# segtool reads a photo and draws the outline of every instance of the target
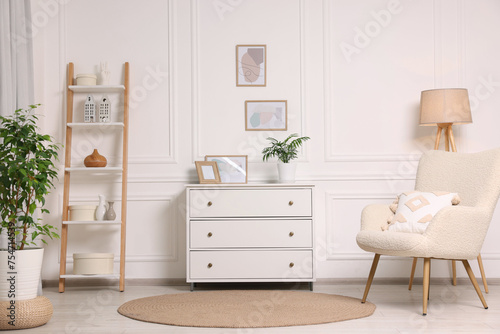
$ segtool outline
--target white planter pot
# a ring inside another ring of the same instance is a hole
[[[15,250],[12,255],[5,249],[0,250],[0,301],[21,300],[33,299],[37,297],[42,265],[44,248],[31,248],[33,249]]]
[[[280,161],[279,160],[278,165],[279,183],[295,183],[296,163],[294,162],[284,163]]]

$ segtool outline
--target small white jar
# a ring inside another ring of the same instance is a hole
[[[97,81],[97,76],[93,74],[77,74],[76,77],[76,84],[78,85],[85,86],[89,86],[96,85]]]
[[[68,207],[70,211],[69,214],[69,220],[72,221],[94,221],[95,219],[95,214],[97,207],[98,206],[84,205],[72,205]]]

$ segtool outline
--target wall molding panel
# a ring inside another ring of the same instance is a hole
[[[140,254],[130,254],[129,246],[127,248],[126,261],[135,262],[179,262],[178,245],[178,223],[180,220],[178,209],[173,207],[169,211],[169,213],[165,220],[171,222],[169,233],[165,237],[164,243],[169,245],[168,253],[164,254],[150,254],[146,255]],[[176,196],[172,195],[160,195],[140,194],[128,195],[128,203],[135,202],[152,201],[165,202],[166,206],[172,205],[175,201]],[[80,195],[78,196],[71,196],[70,200],[73,202],[86,203],[96,203],[96,196]],[[142,228],[135,223],[131,222],[129,217],[127,224],[127,238],[132,234],[134,228]],[[117,202],[121,202],[118,197],[111,197],[106,199]],[[66,261],[71,264],[73,261],[72,254],[69,254]],[[60,195],[60,206],[58,212],[62,212],[62,198]],[[119,238],[110,241],[119,244]],[[152,231],[156,230],[154,226],[147,227]],[[119,228],[115,225],[110,225],[109,228]],[[119,257],[115,256],[115,262],[119,262]],[[60,263],[60,256],[57,262]],[[69,231],[69,235],[71,236],[71,231]]]
[[[434,88],[457,87],[465,87],[466,77],[465,79],[466,67],[466,29],[467,29],[465,1],[461,0],[451,2],[433,1],[434,11],[434,43],[435,73]]]
[[[344,225],[347,223],[336,220],[333,213],[335,210],[333,206],[333,202],[360,201],[367,201],[386,200],[389,204],[395,199],[395,195],[392,193],[341,193],[330,191],[325,191],[325,228],[326,244],[329,245],[325,248],[327,249],[325,261],[348,260],[365,260],[373,257],[373,255],[360,249],[355,253],[336,250],[336,245],[341,244],[341,240],[349,239],[350,240],[355,237],[360,226],[359,221],[360,221],[361,211],[356,212],[357,220],[350,219],[346,217],[345,219],[349,220],[349,224],[357,222],[356,227],[355,234],[346,236],[347,235],[336,236],[332,226],[339,226]]]
[[[153,201],[163,201],[167,206],[171,206],[168,216],[165,218],[165,222],[171,222],[169,226],[170,227],[169,234],[164,236],[165,238],[164,243],[169,245],[169,252],[166,254],[161,254],[141,255],[129,254],[125,257],[130,259],[134,262],[156,262],[160,261],[175,262],[179,261],[178,247],[179,249],[178,237],[179,231],[178,226],[181,219],[179,212],[179,207],[175,205],[177,196],[162,194],[157,195],[145,194],[136,194],[129,196],[128,202]],[[154,233],[154,227],[152,227],[150,232]]]
[[[324,152],[324,161],[333,161],[334,155],[332,152],[332,134],[331,136],[333,117],[333,104],[331,95],[331,91],[333,86],[332,82],[333,78],[331,66],[332,60],[331,49],[332,47],[331,42],[332,36],[330,19],[331,19],[331,0],[323,0],[323,40],[324,48],[323,46],[324,58],[323,64],[324,70],[323,83],[324,91],[323,89],[324,103],[324,131],[325,135]]]
[[[332,51],[339,46],[333,44],[335,32],[331,23],[335,21],[331,18],[335,10],[335,0],[323,0],[322,4],[324,9],[323,13],[324,67],[325,71],[324,78],[324,103],[325,107],[324,118],[325,139],[324,148],[324,162],[379,162],[402,161],[418,161],[419,157],[409,152],[379,153],[375,152],[368,154],[354,152],[347,154],[336,152],[333,144],[336,127],[346,125],[336,123],[334,116],[345,111],[337,109],[332,92],[336,76],[333,69],[332,64],[334,57]],[[452,14],[448,14],[449,4],[441,1],[432,1],[432,7],[434,48],[433,52],[434,60],[434,70],[433,75],[435,87],[443,87],[444,71],[450,71],[445,65],[448,56],[453,55],[454,61],[457,65],[456,72],[460,81],[447,86],[463,86],[465,69],[465,26],[465,4],[463,0],[458,0],[455,8],[451,8]],[[383,10],[382,2],[379,2],[379,8],[374,5],[364,9],[368,14],[371,10],[372,16],[378,9]],[[443,45],[444,41],[454,40],[451,46]],[[408,2],[401,2],[403,16],[406,12],[404,6]],[[355,29],[363,28],[363,22],[359,21]],[[384,34],[374,36],[372,42]],[[443,51],[451,48],[453,53]],[[354,133],[359,133],[356,129],[352,129]],[[353,138],[344,138],[347,142]],[[456,21],[450,23],[450,18]],[[361,54],[365,50],[361,49]]]
[[[177,82],[175,67],[176,67],[175,48],[176,43],[175,36],[175,26],[174,7],[173,0],[166,0],[167,4],[167,15],[165,20],[168,24],[168,36],[165,42],[168,48],[168,85],[167,92],[169,99],[168,117],[169,121],[168,128],[168,139],[169,147],[167,155],[139,155],[129,154],[129,165],[140,164],[179,164],[177,154],[179,141],[177,135],[176,126],[176,120],[177,104],[175,87]],[[60,5],[60,15],[58,15],[59,29],[59,48],[60,70],[60,89],[62,100],[62,109],[64,112],[63,120],[65,120],[66,104],[66,91],[67,63],[73,60],[68,59],[67,52],[68,45],[67,40],[68,23],[67,22],[67,5]],[[61,122],[61,133],[64,134],[66,126],[64,122]],[[111,159],[121,159],[121,156],[112,156]],[[132,68],[135,64],[129,60]],[[135,87],[131,82],[131,91]],[[131,136],[128,141],[135,140]],[[131,75],[131,81],[135,80]]]
[[[200,44],[199,40],[200,32],[200,0],[191,0],[191,55],[192,63],[191,71],[192,75],[191,79],[192,85],[191,89],[192,109],[192,122],[191,126],[192,138],[192,161],[204,159],[205,155],[211,153],[202,152],[201,148],[203,139],[200,134],[202,126],[201,122],[200,89]],[[306,98],[306,82],[305,78],[307,74],[306,43],[305,38],[306,4],[305,0],[288,1],[298,7],[299,15],[297,24],[299,28],[298,33],[299,40],[300,62],[299,60],[300,68],[299,88],[300,92],[298,105],[300,109],[298,115],[300,122],[300,129],[299,133],[304,133],[307,122],[307,116],[305,112],[307,103]],[[305,162],[309,161],[307,152],[307,148],[303,147],[299,152],[297,161]],[[260,158],[258,159],[249,159],[249,163],[261,162]],[[288,116],[290,122],[290,104],[288,107]],[[240,87],[240,89],[259,89],[257,88],[250,88]],[[245,44],[243,41],[234,45],[241,44]],[[249,136],[253,134],[250,131]]]
[[[373,254],[359,249],[359,252],[341,252],[335,251],[336,239],[344,239],[347,236],[340,236],[336,238],[335,234],[332,230],[332,226],[339,226],[344,223],[335,219],[334,219],[332,203],[336,202],[355,201],[370,201],[385,200],[389,204],[396,198],[396,194],[382,192],[378,193],[341,193],[333,191],[325,191],[325,226],[326,244],[326,248],[323,243],[323,250],[326,250],[325,261],[358,261],[373,260]],[[481,256],[484,261],[496,261],[500,260],[500,252],[481,252]],[[392,261],[397,260],[408,259],[407,257],[385,256],[382,259]],[[361,212],[360,210],[357,214],[359,223]],[[366,203],[370,204],[374,203]]]
[[[192,61],[191,66],[191,83],[192,117],[191,131],[192,137],[192,150],[191,148],[192,156],[191,161],[199,160],[205,158],[200,153],[200,140],[199,136],[200,130],[199,109],[200,111],[199,98],[199,59],[198,54],[199,50],[198,39],[199,34],[198,27],[198,0],[191,0],[191,14],[190,18],[191,26],[191,57]]]

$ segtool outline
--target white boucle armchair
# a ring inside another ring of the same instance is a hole
[[[382,226],[387,225],[387,220],[393,214],[388,205],[370,205],[364,208],[361,217],[361,229],[356,238],[359,247],[366,251],[375,253],[362,301],[365,302],[381,255],[385,255],[424,258],[423,286],[423,314],[427,315],[427,304],[429,289],[431,259],[461,260],[484,307],[488,307],[468,262],[478,257],[500,194],[500,148],[478,153],[453,153],[442,151],[430,151],[423,154],[418,165],[415,190],[424,192],[445,191],[458,193],[461,199],[460,205],[447,207],[439,211],[434,217],[423,234],[386,231],[382,231]]]

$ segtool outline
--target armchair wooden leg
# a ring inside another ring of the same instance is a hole
[[[457,285],[456,274],[456,261],[454,260],[452,260],[452,285],[455,286]]]
[[[479,254],[477,258],[478,263],[482,279],[483,284],[485,291],[485,293],[489,293],[488,287],[485,275],[483,264],[481,256],[481,254]]]
[[[411,272],[410,279],[409,283],[408,290],[411,290],[412,288],[413,281],[416,267],[418,258],[414,258],[413,260]]]
[[[423,279],[423,316],[427,315],[427,308],[429,293],[430,273],[430,258],[424,258]]]
[[[380,257],[380,254],[375,254],[372,264],[367,282],[364,293],[362,301],[362,303],[365,303],[375,274],[376,268],[377,268]]]
[[[488,309],[488,307],[484,298],[482,294],[476,279],[472,270],[467,260],[462,260],[462,262],[473,285],[485,309]]]

